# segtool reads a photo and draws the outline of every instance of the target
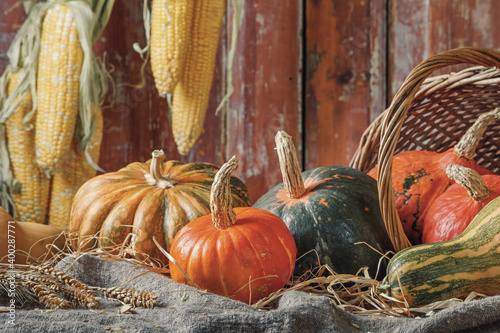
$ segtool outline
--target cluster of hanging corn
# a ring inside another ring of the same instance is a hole
[[[226,5],[226,0],[152,0],[149,48],[150,50],[151,67],[156,87],[160,95],[172,101],[171,110],[173,135],[179,154],[186,155],[196,142],[202,131],[205,116],[208,105],[215,67],[216,57]],[[234,1],[236,22],[233,27],[238,27],[241,1]],[[233,37],[237,36],[233,28]]]
[[[0,79],[0,192],[1,206],[11,211],[16,220],[51,224],[63,230],[67,230],[72,199],[79,187],[97,173],[103,122],[100,107],[107,89],[106,74],[101,62],[93,54],[92,46],[106,25],[115,0],[78,0],[54,1],[48,0],[44,2],[24,2],[27,13],[26,19],[8,50],[9,64]]]

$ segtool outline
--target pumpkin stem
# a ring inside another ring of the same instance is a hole
[[[150,174],[146,174],[145,177],[148,184],[152,186],[156,186],[163,189],[172,188],[175,186],[176,182],[170,178],[166,177],[161,174],[161,170],[162,162],[167,159],[163,151],[164,150],[154,150],[152,154],[152,158],[150,166]]]
[[[238,159],[234,155],[229,161],[222,165],[222,166],[216,174],[213,181],[210,196],[210,207],[212,216],[212,220],[216,228],[222,230],[228,229],[236,223],[236,214],[232,206],[232,199],[230,186],[231,174],[238,166]]]
[[[473,125],[469,129],[455,146],[453,151],[460,157],[464,157],[467,159],[471,159],[474,157],[476,149],[482,137],[488,126],[500,119],[500,108],[496,107],[494,110],[480,115]]]
[[[489,192],[488,187],[478,172],[474,170],[460,165],[451,164],[446,168],[446,173],[450,179],[455,181],[466,189],[472,199],[476,201],[481,202],[485,200],[489,197]]]
[[[297,156],[295,146],[290,135],[283,131],[278,131],[275,137],[275,139],[281,172],[282,173],[283,183],[289,198],[300,198],[306,191]]]

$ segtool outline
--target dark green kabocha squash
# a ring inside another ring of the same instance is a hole
[[[370,276],[374,278],[382,255],[393,249],[380,212],[376,181],[361,171],[345,166],[331,166],[321,167],[301,173],[294,145],[290,136],[281,130],[276,136],[277,149],[284,182],[273,188],[255,203],[254,207],[267,210],[277,215],[286,223],[296,242],[299,257],[294,274],[301,275],[309,270],[313,271],[319,265],[327,264],[338,274],[355,274],[363,267],[368,267]],[[381,261],[380,272],[384,272],[385,263]],[[380,280],[384,276],[377,276]]]

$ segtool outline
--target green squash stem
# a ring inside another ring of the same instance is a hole
[[[222,230],[226,230],[235,224],[236,220],[236,214],[232,205],[232,199],[230,185],[231,175],[233,171],[237,169],[238,165],[238,159],[234,156],[221,167],[215,176],[212,185],[210,196],[210,206],[213,224],[216,228]]]
[[[454,147],[454,152],[460,157],[464,157],[467,159],[471,159],[474,157],[476,149],[482,137],[488,126],[499,120],[500,120],[500,108],[495,108],[494,110],[480,115],[473,125],[467,131],[460,140]]]
[[[289,198],[300,198],[306,191],[297,156],[296,150],[291,136],[283,131],[278,131],[275,138],[280,167],[283,179],[283,183]]]
[[[481,202],[485,200],[489,197],[489,192],[488,187],[479,173],[472,169],[463,166],[451,164],[446,168],[446,173],[449,178],[464,187],[467,191],[472,199],[478,202]]]
[[[176,185],[176,181],[168,177],[161,174],[161,170],[162,162],[166,160],[166,157],[163,150],[154,150],[152,154],[152,158],[150,166],[150,173],[145,175],[146,180],[148,184],[152,186],[156,186],[159,188],[167,189],[172,188]]]

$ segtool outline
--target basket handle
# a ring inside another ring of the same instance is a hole
[[[389,236],[396,252],[411,246],[411,245],[403,230],[395,204],[392,186],[392,160],[404,121],[408,111],[420,87],[426,78],[433,72],[439,69],[450,65],[465,64],[478,65],[488,67],[500,67],[500,53],[491,49],[475,47],[464,47],[443,52],[430,57],[422,62],[412,70],[397,92],[381,121],[381,130],[380,149],[378,155],[378,182],[377,182],[381,213]]]

